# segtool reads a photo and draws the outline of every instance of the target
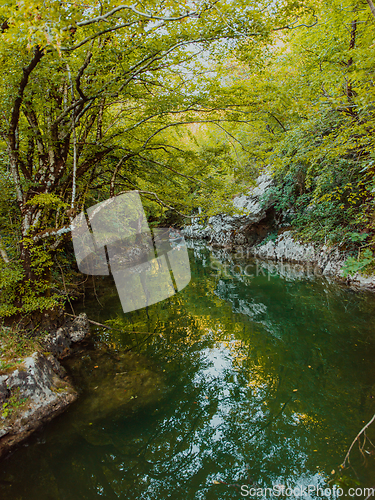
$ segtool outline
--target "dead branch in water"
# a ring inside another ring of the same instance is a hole
[[[343,462],[341,465],[342,469],[346,467],[346,463],[350,464],[350,459],[349,457],[353,447],[356,442],[358,441],[359,445],[359,449],[363,457],[365,458],[364,453],[363,454],[364,447],[367,441],[369,441],[372,446],[373,446],[371,442],[368,438],[366,434],[366,430],[375,420],[375,413],[372,418],[370,420],[361,430],[357,435],[353,441],[350,446]],[[363,433],[364,439],[364,440],[361,446],[360,438]]]
[[[154,333],[137,331],[129,330],[125,330],[119,327],[116,328],[116,327],[109,326],[98,322],[88,319],[88,322],[96,326],[111,330],[116,330],[125,332],[130,333],[134,333],[147,334],[151,335]],[[64,314],[71,317],[76,318],[79,316],[71,314],[65,312]]]

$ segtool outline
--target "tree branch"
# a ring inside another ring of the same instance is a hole
[[[142,17],[149,19],[155,20],[172,21],[176,21],[184,19],[184,18],[197,16],[198,12],[196,11],[187,13],[183,15],[176,17],[166,17],[158,16],[151,14],[139,11],[133,6],[124,5],[120,5],[107,13],[103,15],[84,21],[78,22],[77,25],[78,27],[86,26],[90,24],[97,23],[103,21],[105,21],[116,13],[120,11],[125,9],[130,10],[134,13]]]
[[[92,57],[92,52],[88,52],[88,53],[83,64],[80,68],[77,75],[75,82],[76,84],[76,88],[82,100],[86,102],[87,98],[84,94],[80,86],[80,80],[85,70],[88,66]],[[69,71],[69,75],[70,77],[70,73]],[[74,98],[74,93],[73,96]],[[73,112],[74,114],[74,109]]]
[[[107,147],[107,149],[100,151],[96,153],[91,157],[87,159],[78,167],[76,176],[78,180],[90,167],[94,165],[101,160],[102,160],[105,155],[110,152],[113,151],[114,147],[113,146],[111,147]],[[71,175],[69,175],[67,181],[67,183],[70,179]]]
[[[72,115],[72,123],[73,145],[73,161],[72,184],[71,209],[72,213],[74,210],[76,190],[76,184],[77,162],[77,141],[76,130],[75,115],[75,111],[73,108]],[[90,53],[85,62],[79,71],[78,75],[76,79],[76,84],[78,92],[80,92],[79,82],[81,69],[82,69],[82,75],[85,65],[89,63],[92,54]],[[70,69],[67,63],[67,67],[70,84],[71,89],[72,101],[74,101],[74,92]],[[84,98],[83,94],[81,91],[82,96],[80,97]],[[72,214],[71,220],[73,216]]]
[[[16,130],[18,125],[21,105],[22,103],[25,89],[28,83],[29,77],[31,73],[40,61],[44,54],[42,50],[38,47],[36,47],[33,58],[30,63],[26,68],[23,68],[23,76],[19,85],[18,94],[15,100],[12,112],[9,130],[8,135],[10,143],[12,150],[14,150],[16,146]]]
[[[95,39],[104,34],[114,31],[119,30],[126,27],[130,27],[138,21],[134,21],[130,23],[126,23],[106,29],[99,32],[93,35],[91,35],[87,37],[79,43],[74,46],[69,48],[65,47],[61,48],[61,50],[65,52],[72,51],[73,51],[80,47],[84,45],[88,42]]]
[[[375,6],[373,2],[371,1],[373,0],[367,0],[367,2],[370,8],[371,12],[375,18]]]
[[[244,120],[236,120],[220,119],[216,120],[212,119],[213,120],[193,120],[176,122],[168,124],[160,128],[150,135],[147,139],[143,144],[140,149],[141,150],[145,149],[150,140],[159,133],[168,128],[174,126],[189,124],[198,123],[212,123],[217,125],[219,121],[220,122],[229,122],[234,121],[237,123],[248,123],[248,121]],[[228,132],[224,130],[227,134]],[[237,139],[235,141],[239,142]]]
[[[281,127],[282,128],[285,133],[286,131],[286,130],[284,126],[281,122],[273,113],[269,112],[268,112],[270,116],[272,116],[277,122]]]
[[[14,102],[7,137],[7,148],[10,160],[10,167],[16,190],[17,200],[20,205],[23,203],[23,194],[18,167],[18,161],[17,140],[16,133],[19,121],[20,114],[20,110],[23,100],[25,90],[31,73],[44,55],[43,51],[38,47],[36,47],[34,53],[34,57],[26,68],[23,68],[23,76],[18,88],[18,94]]]
[[[162,201],[155,192],[146,191],[142,190],[138,190],[136,191],[140,194],[147,194],[153,196],[159,204],[169,209],[174,211],[180,215],[186,218],[194,218],[198,217],[196,215],[190,216],[182,213],[172,206],[169,205]],[[125,194],[131,192],[135,192],[133,191],[124,191],[119,193],[115,196],[120,196],[121,194]]]
[[[312,14],[315,20],[315,21],[313,24],[309,25],[303,23],[296,26],[295,26],[298,21],[298,19],[292,23],[291,24],[276,28],[275,28],[271,31],[279,31],[289,29],[289,30],[296,29],[300,27],[305,27],[310,28],[314,26],[318,23],[318,19],[314,11],[313,10],[313,14]],[[368,1],[370,0],[366,0]]]
[[[99,113],[97,118],[97,122],[96,141],[99,142],[102,138],[103,133],[102,130],[103,118],[105,103],[105,99],[104,97],[101,101],[99,109]]]
[[[345,468],[346,464],[346,462],[350,463],[349,456],[354,445],[360,437],[365,431],[375,420],[375,413],[372,418],[370,420],[361,430],[357,435],[350,446],[348,451],[342,464],[342,468]]]
[[[113,173],[110,183],[110,196],[113,197],[114,195],[115,187],[115,183],[118,172],[124,162],[125,161],[133,155],[129,154],[124,156],[118,161],[118,162]]]
[[[25,101],[25,105],[23,109],[23,112],[28,122],[34,133],[34,137],[37,145],[38,153],[40,157],[45,154],[45,150],[44,146],[41,132],[38,124],[38,120],[35,112],[32,107],[30,102]]]
[[[8,264],[10,261],[6,251],[5,246],[2,239],[1,234],[0,237],[0,254],[6,264]]]
[[[202,180],[195,179],[194,177],[187,175],[181,173],[169,166],[161,163],[153,159],[145,157],[139,155],[139,158],[149,162],[154,163],[159,166],[163,168],[165,168],[190,181],[199,184],[203,183],[206,184],[206,182]]]
[[[40,241],[43,239],[53,236],[59,236],[63,234],[71,232],[71,227],[69,226],[64,226],[64,227],[54,230],[56,229],[48,229],[40,233],[38,233],[33,237],[33,241],[36,242]]]

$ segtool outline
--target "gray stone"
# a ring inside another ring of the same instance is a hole
[[[68,334],[70,339],[72,343],[80,342],[85,339],[89,330],[89,324],[86,313],[81,313],[73,322],[68,330]]]
[[[316,272],[342,279],[342,268],[349,254],[337,247],[298,242],[294,239],[293,232],[284,230],[294,213],[291,209],[282,214],[278,222],[272,213],[272,205],[274,201],[271,195],[267,196],[267,192],[273,185],[273,179],[269,174],[265,173],[258,177],[256,184],[247,194],[236,197],[233,201],[233,206],[242,212],[232,216],[225,214],[219,214],[210,218],[207,224],[202,224],[199,219],[194,219],[191,225],[184,227],[185,236],[192,239],[206,239],[213,248],[218,247],[233,249],[240,246],[247,249],[246,253],[262,259],[267,259],[279,262],[288,262],[301,263]],[[364,277],[358,273],[348,278],[347,283],[353,286],[359,285],[369,288],[375,288],[375,276]],[[276,240],[261,244],[262,239],[272,231],[283,231]],[[267,199],[267,204],[262,200]]]
[[[4,456],[17,444],[25,439],[40,426],[47,422],[60,413],[77,398],[77,393],[73,387],[58,359],[70,354],[72,344],[83,340],[89,335],[89,327],[87,317],[84,313],[44,338],[43,343],[44,351],[36,352],[22,360],[13,371],[0,376],[0,458]],[[14,401],[10,400],[13,395]]]
[[[264,259],[269,259],[281,262],[286,261],[290,262],[301,263],[310,267],[326,276],[333,276],[337,278],[343,278],[342,268],[348,256],[347,252],[340,251],[338,247],[329,247],[326,245],[314,245],[310,243],[302,243],[294,239],[292,231],[285,231],[277,237],[276,241],[270,241],[263,245],[255,246],[251,249],[251,253],[256,257]],[[358,273],[350,277],[348,283],[369,288],[375,288],[375,276],[364,277]]]
[[[86,338],[89,330],[89,325],[86,313],[82,313],[71,322],[67,324],[46,336],[43,340],[43,343],[45,350],[50,352],[59,358],[65,357],[65,356],[70,354],[71,350],[70,350],[72,343],[80,342]]]
[[[236,197],[233,201],[233,206],[241,212],[234,215],[220,214],[210,217],[207,224],[202,224],[199,219],[193,219],[191,225],[185,227],[183,232],[185,236],[194,239],[208,239],[210,244],[217,246],[223,246],[242,245],[248,243],[246,235],[249,231],[251,227],[266,218],[267,211],[272,205],[273,200],[269,199],[267,203],[263,202],[263,198],[267,191],[273,184],[273,179],[269,174],[265,173],[258,177],[256,184],[247,194]]]

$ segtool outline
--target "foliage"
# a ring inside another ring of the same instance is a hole
[[[26,280],[24,271],[19,260],[6,265],[0,261],[0,317],[9,317],[17,315],[18,313],[27,314],[33,313],[50,309],[54,309],[62,305],[62,296],[58,293],[51,293],[49,280],[41,277],[36,280]],[[51,265],[50,257],[48,253],[44,252],[38,253],[36,251],[33,261],[33,266],[36,270],[36,275],[41,273],[47,266]],[[39,250],[37,246],[36,250]]]
[[[246,179],[245,154],[238,150],[238,141],[228,131],[229,123],[243,121],[237,107],[242,98],[238,92],[229,93],[223,63],[244,40],[256,39],[256,54],[266,46],[273,30],[289,29],[289,24],[305,10],[292,0],[283,0],[279,9],[270,7],[266,1],[214,2],[199,1],[184,5],[173,0],[120,6],[113,1],[79,3],[32,0],[25,2],[10,0],[0,6],[0,58],[3,68],[0,96],[2,111],[0,122],[0,191],[0,251],[5,265],[2,290],[2,298],[9,315],[56,306],[56,299],[48,295],[49,288],[61,285],[53,282],[54,259],[61,257],[57,250],[68,248],[70,222],[82,209],[122,192],[135,189],[152,193],[142,195],[148,215],[153,220],[171,220],[166,213],[172,207],[189,216],[199,205],[208,215],[227,209],[230,198],[245,185],[238,178]],[[13,282],[11,277],[15,272],[18,278]]]
[[[276,231],[269,233],[267,237],[262,240],[261,244],[262,246],[266,244],[271,241],[271,242],[275,242],[278,236],[278,232]]]
[[[56,260],[70,251],[69,228],[74,216],[85,208],[124,191],[139,189],[151,223],[182,223],[182,215],[192,215],[199,206],[206,216],[229,210],[233,196],[244,191],[261,169],[272,169],[278,184],[273,193],[277,210],[288,211],[289,222],[296,226],[302,238],[347,246],[346,232],[367,233],[370,248],[374,240],[374,150],[373,18],[365,0],[313,1],[306,5],[291,0],[270,4],[265,1],[200,1],[184,5],[173,0],[122,6],[111,0],[98,4],[90,0],[84,4],[10,0],[0,7],[0,59],[4,68],[0,91],[2,110],[0,123],[0,252],[2,261],[1,296],[9,315],[55,307],[67,294],[50,295],[51,288],[61,290],[61,276],[56,276]],[[171,207],[179,212],[178,218],[171,215]]]
[[[360,254],[359,254],[357,259],[350,257],[347,258],[344,265],[342,269],[344,278],[350,275],[353,275],[362,270],[368,266],[374,261],[373,257],[373,253],[370,249],[366,249]]]
[[[0,326],[0,358],[2,365],[2,369],[7,365],[27,356],[40,349],[40,344],[38,338],[34,337],[30,334],[16,327],[11,328]]]
[[[243,108],[250,116],[251,128],[246,125],[241,132],[236,125],[233,129],[250,154],[250,165],[261,165],[273,173],[276,184],[266,195],[273,198],[276,210],[286,214],[285,221],[295,227],[301,239],[334,244],[356,253],[363,240],[350,238],[348,234],[366,234],[369,251],[375,247],[374,188],[375,87],[373,79],[374,65],[373,59],[374,19],[366,2],[355,0],[335,1],[309,3],[315,13],[306,13],[301,19],[301,28],[277,34],[270,45],[255,57],[250,42],[244,41],[237,53],[238,66],[232,81],[234,91],[242,91],[246,104]],[[363,269],[371,260],[370,252],[366,252],[356,262],[349,260],[345,269]]]
[[[20,398],[20,388],[17,388],[14,392],[8,399],[7,401],[2,404],[2,411],[1,415],[4,419],[9,418],[16,412],[18,408],[19,408],[26,402],[28,398]]]

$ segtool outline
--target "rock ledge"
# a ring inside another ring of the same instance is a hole
[[[59,360],[68,355],[72,352],[72,345],[87,338],[89,334],[89,325],[86,314],[83,313],[73,320],[68,322],[62,327],[42,339],[42,349],[23,359],[13,371],[0,375],[0,458],[4,457],[16,445],[24,440],[41,425],[49,421],[64,410],[77,399],[77,394]]]

